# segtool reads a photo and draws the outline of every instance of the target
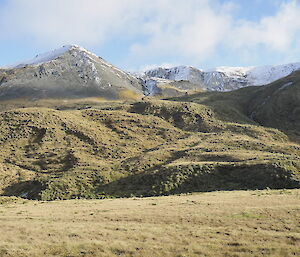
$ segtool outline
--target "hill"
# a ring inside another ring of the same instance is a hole
[[[173,100],[178,101],[187,101],[205,105],[210,107],[217,113],[219,118],[226,121],[237,121],[241,123],[252,123],[264,126],[276,128],[293,135],[299,138],[300,124],[300,71],[296,71],[290,75],[265,86],[259,87],[248,87],[235,91],[222,93],[212,92],[208,92],[181,97]]]
[[[298,76],[297,72],[289,77],[261,88],[251,87],[227,93],[213,92],[205,92],[167,100],[122,101],[108,102],[95,99],[84,99],[63,101],[48,99],[32,102],[24,101],[23,108],[16,109],[13,100],[2,102],[0,120],[0,140],[3,150],[0,154],[1,182],[1,190],[4,195],[14,195],[28,198],[48,200],[78,198],[104,198],[108,197],[164,195],[178,193],[200,191],[273,188],[300,188],[300,146],[296,132],[300,117],[295,115],[296,121],[287,119],[287,125],[275,123],[269,124],[269,120],[258,122],[258,117],[268,116],[271,110],[275,120],[281,118],[281,109],[273,109],[275,99],[288,98],[289,92],[296,96],[299,89]],[[270,95],[269,100],[254,119],[253,111],[260,105],[264,95]],[[292,111],[295,107],[291,105],[282,105],[283,109]],[[289,80],[293,80],[293,85],[283,87]],[[299,103],[294,97],[296,108]]]

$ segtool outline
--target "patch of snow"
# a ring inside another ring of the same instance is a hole
[[[294,84],[292,83],[294,82],[289,82],[285,84],[278,89],[281,90],[282,90]]]
[[[162,68],[162,67],[146,71],[143,76],[137,73],[139,77],[157,78],[173,80],[177,81],[182,80],[186,80],[196,84],[203,84],[208,90],[227,91],[247,86],[259,86],[271,83],[281,78],[288,76],[293,72],[300,69],[300,63],[291,63],[291,64],[272,66],[265,66],[257,67],[253,66],[245,67],[229,67],[223,66],[204,71],[196,68],[185,66],[181,66],[170,68]]]
[[[278,93],[278,92],[283,90],[286,89],[286,88],[291,86],[292,84],[293,86],[293,82],[289,82],[287,83],[286,83],[276,90],[274,94]]]
[[[159,91],[157,85],[157,81],[156,81],[152,79],[148,79],[144,81],[144,94],[147,96],[152,96],[154,95]]]
[[[7,67],[12,68],[16,68],[23,67],[29,65],[36,65],[47,62],[51,61],[59,57],[69,50],[75,46],[76,45],[66,45],[52,51],[41,54],[36,55],[36,57],[32,59],[25,61],[9,66]]]
[[[254,68],[253,66],[247,67],[235,67],[222,66],[209,70],[205,71],[208,72],[221,72],[229,76],[242,76],[247,74],[250,70]]]
[[[78,69],[78,75],[82,80],[83,78],[84,83],[88,83],[90,79],[94,80],[99,86],[101,82],[101,80],[98,75],[98,71],[95,65],[90,56],[90,53],[83,48],[76,46],[74,46],[69,49],[75,50],[70,53],[73,55],[75,63],[73,66],[76,66]]]
[[[183,80],[189,80],[190,78],[192,69],[196,69],[195,68],[187,66],[177,66],[179,67],[167,68],[160,68],[146,71],[145,74],[150,77],[154,77],[172,80],[178,81]]]
[[[250,82],[254,85],[263,85],[268,84],[279,79],[287,76],[293,72],[300,69],[300,63],[292,63],[290,64],[274,66],[268,66],[256,67],[252,69],[248,72],[247,76]]]
[[[272,66],[261,66],[257,67],[253,66],[247,67],[218,67],[213,70],[224,73],[226,76],[237,79],[240,78],[245,78],[250,86],[251,85],[258,86],[268,84],[279,79],[287,76],[293,72],[300,69],[300,63],[289,63],[291,64]]]

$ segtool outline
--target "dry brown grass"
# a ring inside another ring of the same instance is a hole
[[[119,95],[120,99],[129,100],[138,100],[142,98],[142,96],[136,92],[131,90],[125,89],[126,90],[121,90],[119,93]]]
[[[250,191],[218,192],[187,195],[137,199],[76,200],[45,202],[22,200],[16,200],[9,198],[0,198],[0,222],[0,256],[300,256],[300,190],[266,190],[264,191]]]
[[[112,107],[116,105],[123,104],[124,101],[120,100],[108,100],[104,98],[100,97],[76,98],[69,98],[71,99],[64,98],[58,99],[60,98],[55,98],[37,99],[33,100],[29,98],[21,98],[10,100],[0,100],[0,112],[18,109],[19,108],[49,108],[62,110],[67,109],[84,109],[90,106],[98,107],[102,107],[103,105],[107,106],[107,105]]]

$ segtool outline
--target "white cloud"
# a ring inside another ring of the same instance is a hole
[[[157,5],[153,12],[154,17],[145,24],[145,34],[150,39],[145,43],[138,42],[132,46],[131,50],[134,55],[159,55],[168,56],[170,53],[203,59],[207,58],[214,50],[217,45],[222,41],[224,36],[230,27],[231,19],[230,14],[230,8],[226,5],[213,6],[218,3],[215,1],[200,0],[196,1],[166,0],[167,5],[160,6],[160,1],[156,1]]]
[[[167,58],[176,56],[196,60],[200,63],[206,60],[216,53],[220,46],[226,49],[236,51],[237,55],[247,55],[254,49],[258,48],[262,45],[274,51],[280,51],[289,54],[295,51],[295,42],[300,42],[300,6],[296,0],[289,1],[282,5],[278,12],[272,16],[263,18],[255,22],[246,20],[235,20],[233,11],[234,7],[231,1],[209,0],[78,0],[10,0],[0,11],[0,40],[12,39],[19,40],[29,38],[36,42],[51,47],[71,43],[83,44],[85,46],[100,46],[112,40],[121,40],[125,38],[130,42],[130,59],[146,59],[156,62],[155,57],[165,57],[166,61],[177,62],[176,58]]]
[[[280,10],[274,16],[266,17],[262,18],[260,21],[256,22],[243,21],[235,25],[231,34],[229,35],[230,39],[230,44],[236,47],[256,47],[260,45],[263,45],[274,50],[283,52],[292,50],[293,44],[300,39],[300,4],[296,1],[291,1],[286,3],[282,4]]]
[[[186,46],[185,53],[195,52],[202,54],[201,45],[205,49],[212,48],[215,42],[219,40],[222,27],[227,25],[226,15],[222,15],[223,7],[216,12],[210,3],[218,3],[214,0],[210,1],[206,0],[189,0],[185,1],[179,0],[98,0],[53,0],[49,1],[41,0],[10,0],[8,6],[0,11],[0,27],[2,32],[2,37],[12,36],[11,37],[29,36],[45,42],[76,42],[90,44],[101,44],[112,38],[119,36],[149,36],[149,41],[145,44],[151,47],[159,49],[174,45],[174,48]],[[140,43],[135,47],[144,47]],[[200,48],[196,45],[200,43]]]
[[[49,1],[41,0],[10,0],[7,7],[0,11],[0,24],[2,33],[2,37],[23,37],[28,36],[33,38],[42,42],[56,43],[67,42],[65,43],[75,42],[87,44],[101,44],[114,37],[118,33],[130,35],[134,28],[133,26],[140,17],[134,6],[138,5],[139,0],[105,0],[101,1],[95,0],[53,0]]]

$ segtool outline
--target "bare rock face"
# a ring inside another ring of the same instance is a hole
[[[38,55],[33,59],[4,69],[0,69],[0,99],[10,99],[23,97],[38,98],[57,98],[64,97],[68,98],[79,97],[101,97],[107,99],[119,99],[125,91],[137,95],[142,95],[143,89],[140,80],[111,65],[101,58],[78,46],[69,44],[46,54]]]

